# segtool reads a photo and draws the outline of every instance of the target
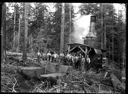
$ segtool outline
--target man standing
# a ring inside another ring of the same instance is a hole
[[[62,62],[63,64],[64,54],[65,53],[60,53],[60,64]]]
[[[81,57],[81,67],[83,73],[85,70],[85,58],[82,54],[80,57]]]
[[[72,57],[71,54],[67,53],[66,57],[67,61],[66,64],[71,65],[71,63],[72,59],[71,61]]]
[[[54,57],[54,62],[57,62],[58,60],[58,55],[55,51],[53,55]]]
[[[50,61],[51,55],[50,50],[47,54],[47,60]]]
[[[47,58],[46,53],[42,53],[42,57],[44,61],[48,59]]]
[[[86,62],[87,60],[86,67],[87,72],[90,68],[91,66],[91,63],[90,65],[91,61],[88,55],[87,54]]]
[[[38,49],[37,56],[38,63],[40,63],[41,55],[40,51]]]

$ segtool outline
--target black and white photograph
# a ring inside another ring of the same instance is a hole
[[[110,94],[125,94],[126,86],[126,11],[127,3],[95,3],[77,2],[79,3],[72,2],[68,3],[64,2],[5,2],[1,4],[1,68],[1,92],[6,93],[81,93]]]

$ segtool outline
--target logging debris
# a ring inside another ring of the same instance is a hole
[[[18,61],[13,60],[9,58],[5,64],[3,63],[1,67],[2,68],[1,75],[1,87],[2,92],[40,92],[45,93],[52,92],[73,93],[106,93],[120,92],[123,94],[125,90],[125,84],[124,86],[118,78],[120,77],[115,76],[113,72],[113,75],[112,72],[108,72],[108,74],[104,79],[105,72],[102,72],[96,73],[91,70],[88,71],[83,73],[84,72],[74,70],[70,70],[70,72],[66,72],[63,76],[57,77],[51,77],[49,76],[38,79],[34,78],[26,79],[28,77],[25,77],[17,72],[17,67],[13,67],[18,64],[17,63]],[[28,67],[31,66],[39,66],[34,63],[33,62],[35,61],[29,60],[26,62],[28,63]],[[60,84],[58,84],[58,80],[61,79]],[[21,67],[22,65],[19,64]],[[12,62],[11,64],[9,63]],[[115,80],[112,80],[113,79]]]

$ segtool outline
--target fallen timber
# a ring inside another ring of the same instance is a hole
[[[9,56],[22,56],[23,54],[24,53],[14,52],[6,51],[6,54]],[[27,56],[31,56],[31,53],[27,53]]]
[[[44,74],[39,76],[44,77],[54,77],[52,78],[60,77],[64,75],[63,73],[52,73],[50,74]]]
[[[18,62],[23,61],[22,59],[22,55],[24,54],[16,52],[11,52],[7,51],[6,53],[7,57],[10,57],[8,58],[12,59],[16,61],[20,61]],[[32,60],[36,60],[38,59],[31,54],[33,53],[27,53],[27,59]]]
[[[59,65],[58,63],[44,62],[42,60],[40,66],[36,67],[32,66],[24,66],[26,67],[20,66],[16,66],[15,67],[18,70],[24,74],[31,78],[35,77],[41,79],[45,78],[46,79],[52,79],[50,78],[57,80],[58,77],[62,77],[65,76],[66,73],[70,72],[70,70],[72,70],[71,66]],[[125,86],[120,82],[121,81],[117,79],[119,78],[115,76],[110,76],[111,79],[107,79],[107,78],[106,76],[104,80],[98,82],[99,85],[103,85],[101,84],[106,85],[111,87],[111,85],[109,85],[107,81],[108,80],[112,81],[112,82],[113,86],[117,88],[117,89],[120,88],[124,91],[125,90]],[[92,84],[88,83],[89,82],[91,81],[93,83],[97,83],[98,80],[91,80],[95,77],[91,77],[91,75],[89,80],[86,79],[86,81],[71,81],[72,84],[78,84],[80,86],[84,87],[85,92],[91,92],[91,90],[89,91],[87,91],[88,86],[89,87],[91,88]],[[100,90],[99,92],[102,93],[107,91]],[[36,61],[37,65],[39,64]],[[12,64],[11,67],[14,67]],[[71,72],[72,75],[76,73],[76,72],[72,74]],[[77,79],[80,79],[78,76]],[[107,90],[109,91],[108,93],[112,91]],[[114,79],[113,82],[112,79],[113,79]],[[98,77],[98,74],[96,74],[97,75]],[[88,77],[83,77],[86,78]],[[97,77],[95,78],[98,79]],[[90,72],[89,74],[91,74]],[[106,78],[107,80],[105,80]],[[102,87],[104,86],[100,86]],[[104,82],[106,83],[103,83]]]
[[[22,56],[24,54],[16,52],[11,52],[7,51],[6,54],[9,55],[18,56]]]
[[[111,74],[111,79],[115,89],[118,89],[123,91],[124,93],[125,89],[125,85],[122,83],[120,81],[114,74]]]
[[[71,66],[61,65],[59,67],[58,63],[41,62],[41,64],[33,62],[31,63],[33,63],[37,66],[28,66],[30,65],[26,66],[18,66],[19,63],[23,63],[22,61],[22,57],[19,55],[23,55],[20,53],[7,52],[8,54],[9,59],[14,61],[18,64],[15,64],[16,66],[10,64],[10,67],[12,67],[16,69],[17,69],[18,73],[24,74],[29,77],[31,78],[35,77],[39,78],[43,77],[43,73],[44,75],[48,75],[47,78],[49,75],[50,74],[52,74],[52,73],[57,75],[60,76],[61,72],[63,74],[64,72],[65,74],[70,67],[71,70]],[[49,76],[51,77],[52,76],[54,79],[54,76],[52,75]],[[29,60],[32,60],[30,57]]]
[[[40,79],[43,77],[45,78],[48,77],[46,78],[50,77],[54,78],[62,76],[68,71],[68,73],[71,69],[71,66],[60,65],[58,68],[58,64],[54,64],[50,63],[48,64],[43,64],[39,67],[30,67],[32,66],[26,67],[21,67],[21,66],[16,69],[18,69],[18,73],[19,72],[26,75],[27,76],[31,77],[29,78],[38,77],[36,78]]]

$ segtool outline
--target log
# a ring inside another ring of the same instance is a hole
[[[60,65],[59,70],[60,73],[65,73],[71,71],[73,69],[72,66]]]
[[[65,74],[59,73],[50,73],[52,74],[48,74],[40,75],[40,77],[46,77],[46,78],[50,77],[54,78],[63,76]]]
[[[111,76],[111,80],[115,89],[117,88],[118,89],[122,89],[124,92],[125,88],[125,85],[122,83],[120,81],[114,74],[109,75]]]
[[[22,58],[20,57],[9,56],[8,58],[11,60],[13,60],[17,62],[22,62]]]
[[[58,88],[60,88],[60,86],[54,86],[54,87],[48,90],[48,92],[50,92]]]
[[[12,52],[7,51],[6,54],[9,55],[15,55],[22,56],[22,53]]]
[[[55,73],[56,71],[56,65],[49,63],[48,64],[47,63],[45,67],[46,69],[49,73]]]
[[[71,70],[73,68],[71,66],[61,65],[60,66],[57,64],[52,63],[48,63],[47,65],[46,63],[46,70],[50,72],[51,73],[55,73],[60,72],[61,73],[65,73]]]
[[[14,52],[6,51],[6,54],[10,56],[22,56],[23,54],[24,53]],[[31,53],[27,53],[27,56],[30,57],[33,55]]]
[[[44,68],[40,67],[22,67],[20,68],[20,72],[21,72],[27,76],[31,78],[36,77],[36,78],[40,78],[40,75],[43,74],[44,74],[45,70]]]
[[[16,66],[9,64],[8,63],[9,68],[15,69],[18,70],[23,66]]]

